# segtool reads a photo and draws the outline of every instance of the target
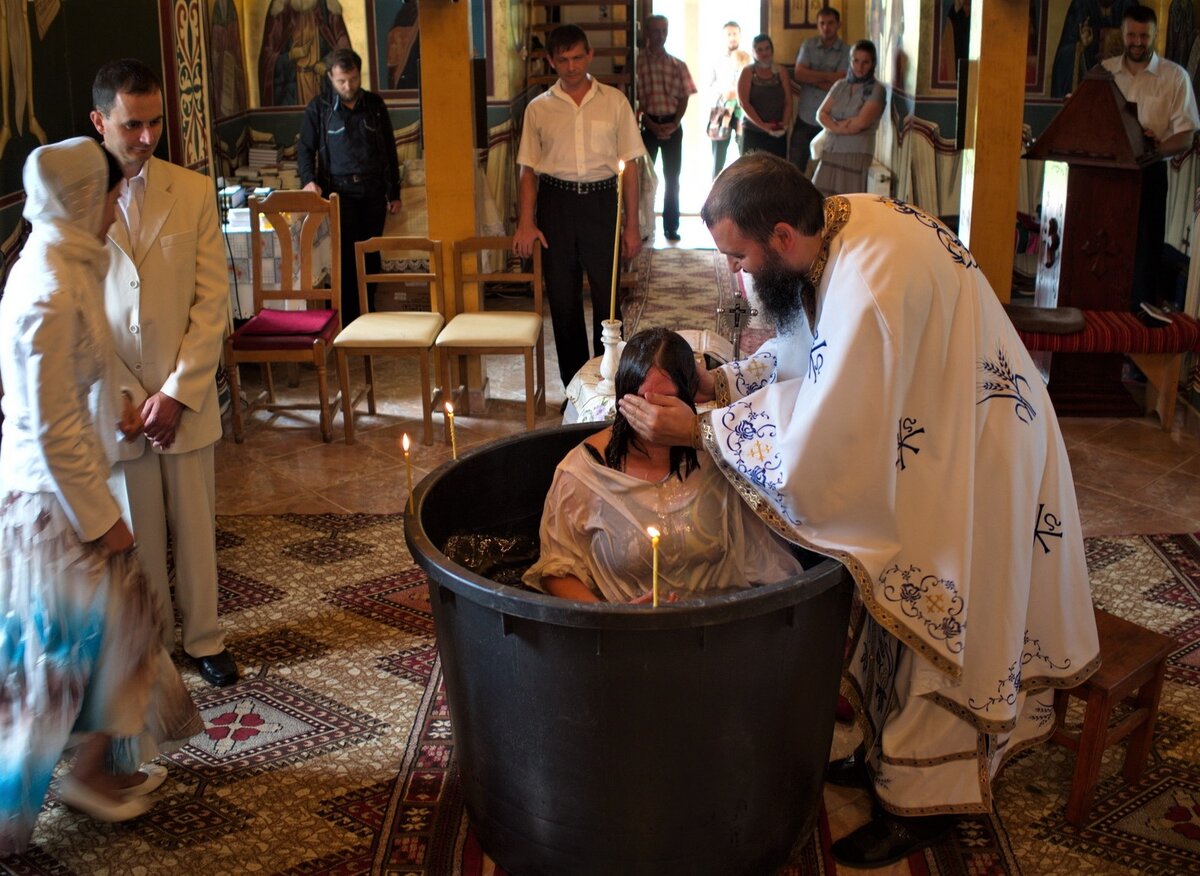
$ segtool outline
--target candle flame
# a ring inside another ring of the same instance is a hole
[[[452,403],[446,401],[445,406],[445,413],[450,416],[453,416],[454,411]]]
[[[621,159],[618,164],[618,170],[619,174],[622,174],[625,168],[625,162]]]
[[[410,440],[408,434],[404,433],[401,441],[403,450],[406,454],[409,452],[410,446]]]
[[[647,528],[647,533],[652,539],[659,538],[661,535],[660,530],[652,526]]]

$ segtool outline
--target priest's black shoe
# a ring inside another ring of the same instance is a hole
[[[866,754],[863,747],[859,746],[851,755],[841,760],[828,763],[825,770],[824,778],[826,783],[841,787],[856,788],[870,790],[872,786],[871,779],[865,763]]]
[[[236,682],[239,677],[238,669],[227,648],[216,654],[202,657],[192,658],[202,678],[211,685],[218,687],[228,686]]]
[[[836,861],[847,866],[865,869],[882,867],[902,860],[911,854],[946,837],[953,828],[954,817],[946,815],[921,817],[904,817],[881,811],[874,819],[833,844],[831,850]]]

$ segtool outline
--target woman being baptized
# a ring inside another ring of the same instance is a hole
[[[652,585],[652,547],[647,527],[659,530],[659,598],[671,600],[697,593],[778,582],[799,575],[803,569],[786,544],[752,512],[706,454],[702,464],[691,447],[650,444],[641,440],[619,412],[612,426],[593,435],[569,452],[558,466],[545,503],[540,530],[540,557],[522,579],[527,586],[561,597],[587,601],[634,602],[649,598]],[[616,378],[616,395],[656,393],[674,395],[693,407],[699,379],[691,348],[679,334],[656,327],[637,333],[625,346]]]

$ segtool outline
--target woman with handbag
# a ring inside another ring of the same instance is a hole
[[[709,87],[714,96],[707,133],[712,142],[713,160],[713,179],[725,168],[731,135],[736,131],[741,118],[737,94],[738,83],[741,72],[750,62],[749,54],[740,49],[740,27],[734,20],[724,24],[725,50],[714,65],[709,82]],[[738,152],[742,151],[741,137],[737,136]]]

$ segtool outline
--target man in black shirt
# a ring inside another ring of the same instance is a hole
[[[316,96],[306,107],[298,148],[299,174],[304,189],[326,196],[335,191],[340,197],[341,229],[342,322],[344,326],[360,315],[354,243],[383,233],[385,214],[400,210],[400,189],[399,168],[390,118],[382,97],[360,88],[361,57],[351,49],[338,49],[330,54],[327,67],[333,94]],[[378,272],[378,253],[368,255],[367,272]]]

